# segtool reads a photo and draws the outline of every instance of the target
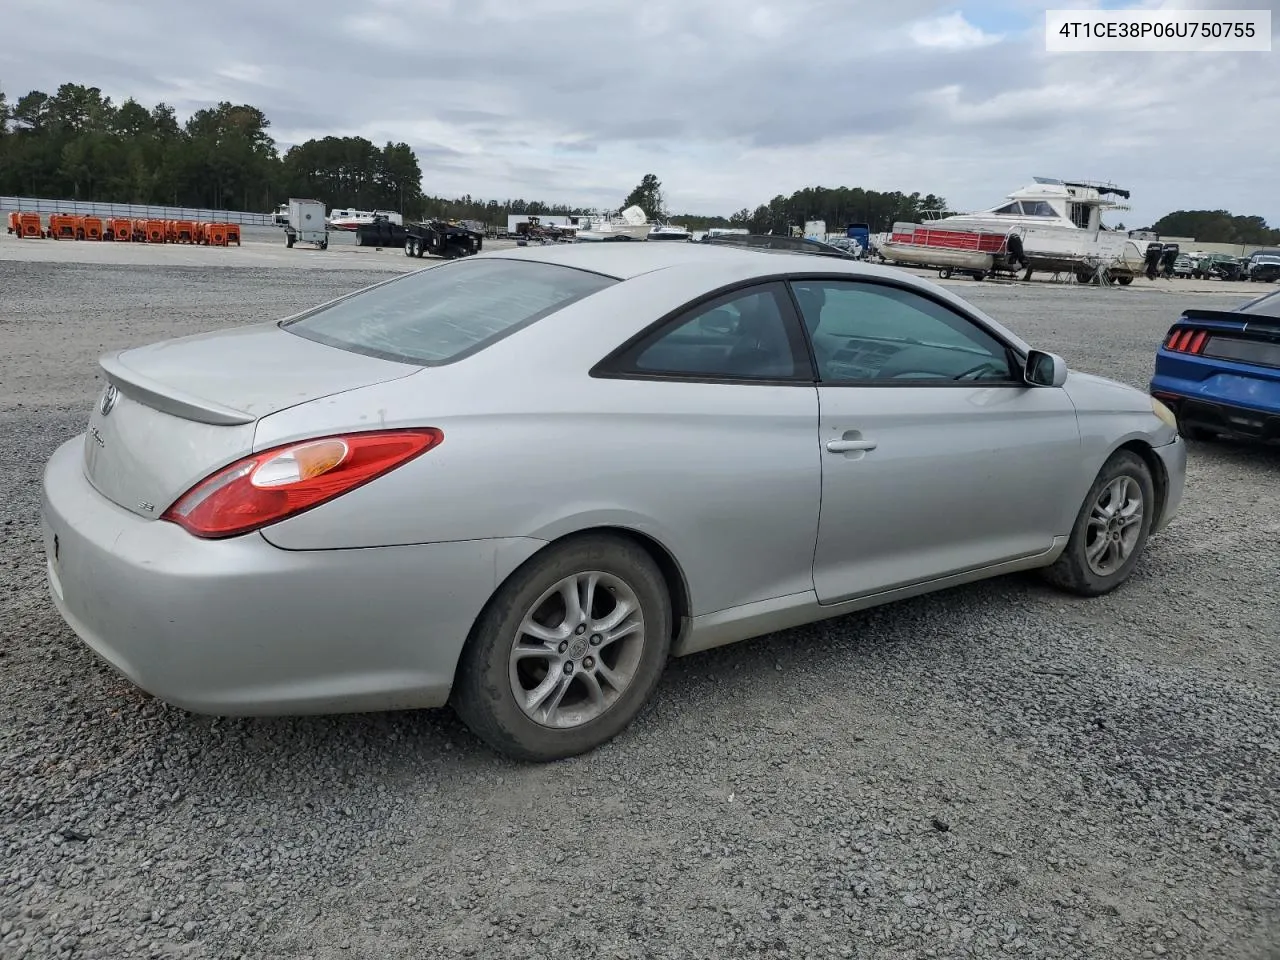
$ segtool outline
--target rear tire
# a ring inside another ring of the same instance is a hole
[[[1150,469],[1142,458],[1129,450],[1119,450],[1106,462],[1093,483],[1079,511],[1067,546],[1056,562],[1041,573],[1044,579],[1059,589],[1082,596],[1098,596],[1112,591],[1128,579],[1145,549],[1156,505],[1155,488]]]
[[[671,641],[671,606],[663,575],[648,553],[638,544],[616,535],[586,534],[555,543],[522,566],[499,587],[476,622],[461,657],[451,700],[456,712],[477,737],[498,752],[519,760],[546,762],[585,753],[614,738],[630,724],[653,693],[668,659]],[[610,617],[623,616],[611,626]],[[534,692],[546,691],[540,700]]]

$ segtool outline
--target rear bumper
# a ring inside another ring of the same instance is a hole
[[[1161,361],[1157,360],[1157,370],[1149,385],[1149,392],[1164,402],[1173,410],[1181,426],[1201,428],[1236,438],[1265,442],[1280,442],[1280,371],[1268,368],[1250,368],[1241,364],[1229,371],[1209,366],[1198,358],[1190,360],[1179,357],[1165,362],[1171,370],[1161,370]],[[1192,376],[1178,376],[1179,371]]]
[[[1226,402],[1201,395],[1177,394],[1153,381],[1152,393],[1168,405],[1175,415],[1182,429],[1197,428],[1234,438],[1265,443],[1280,443],[1280,410],[1263,410]]]
[[[1205,429],[1223,435],[1240,439],[1268,443],[1280,443],[1280,414],[1263,412],[1235,406],[1196,399],[1184,399],[1170,404],[1181,424]]]
[[[396,547],[325,551],[283,551],[256,533],[221,541],[204,541],[165,521],[143,519],[104,499],[83,477],[80,437],[59,447],[44,470],[42,521],[50,591],[60,614],[82,641],[137,686],[167,702],[194,712],[233,715],[328,713],[441,706],[447,701],[458,656],[474,621],[505,570],[532,554],[540,541],[494,539]]]

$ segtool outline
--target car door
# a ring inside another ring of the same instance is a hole
[[[819,602],[833,603],[1043,552],[1063,533],[1064,505],[1079,474],[1080,438],[1074,408],[1064,390],[1025,385],[1014,352],[983,325],[940,301],[890,282],[817,278],[792,283],[819,371],[819,441],[822,464],[822,499],[813,575]]]
[[[818,420],[817,394],[805,340],[785,285],[777,281],[740,286],[699,302],[661,322],[594,369],[592,375],[614,381],[599,397],[601,411],[626,410],[609,421],[635,439],[635,448],[625,452],[631,466],[618,485],[629,492],[635,513],[661,520],[661,537],[682,565],[695,617],[760,601],[811,592],[813,548],[817,532],[822,466],[814,441]],[[617,461],[607,465],[615,472],[622,468]]]

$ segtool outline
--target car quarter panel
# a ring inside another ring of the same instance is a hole
[[[1157,449],[1178,441],[1177,430],[1165,424],[1152,411],[1150,397],[1128,386],[1092,375],[1072,370],[1065,386],[1076,408],[1081,434],[1083,475],[1077,479],[1079,496],[1082,500],[1102,466],[1116,449],[1133,441],[1138,441]]]
[[[588,373],[597,362],[646,326],[706,290],[745,280],[760,270],[776,272],[780,257],[762,254],[695,271],[678,268],[635,278],[545,318],[469,358],[406,378],[291,408],[261,421],[255,443],[258,449],[299,437],[346,430],[430,424],[444,430],[444,442],[416,460],[342,497],[263,530],[268,541],[286,549],[303,550],[514,536],[549,540],[590,527],[617,526],[641,531],[666,547],[683,569],[695,615],[813,589],[811,571],[820,496],[816,389],[811,383],[757,384],[599,378]]]
[[[205,713],[242,714],[306,713],[440,706],[447,700],[457,659],[471,627],[498,580],[542,545],[535,540],[487,540],[348,551],[293,552],[276,549],[256,533],[217,542],[192,537],[175,524],[141,518],[109,502],[88,483],[80,466],[78,438],[62,445],[46,465],[41,518],[52,599],[70,626],[98,655],[143,689],[179,707]]]

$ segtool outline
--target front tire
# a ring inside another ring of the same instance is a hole
[[[1043,572],[1044,579],[1059,589],[1083,596],[1097,596],[1113,591],[1129,578],[1145,548],[1156,507],[1155,487],[1150,468],[1142,458],[1129,450],[1119,450],[1106,462],[1092,485],[1078,514],[1067,546],[1057,561]]]
[[[454,709],[475,735],[498,752],[519,760],[546,762],[582,754],[614,738],[631,723],[657,686],[670,652],[672,616],[669,595],[661,572],[644,548],[620,536],[588,533],[552,545],[519,568],[496,592],[477,621],[462,654],[452,698]]]

